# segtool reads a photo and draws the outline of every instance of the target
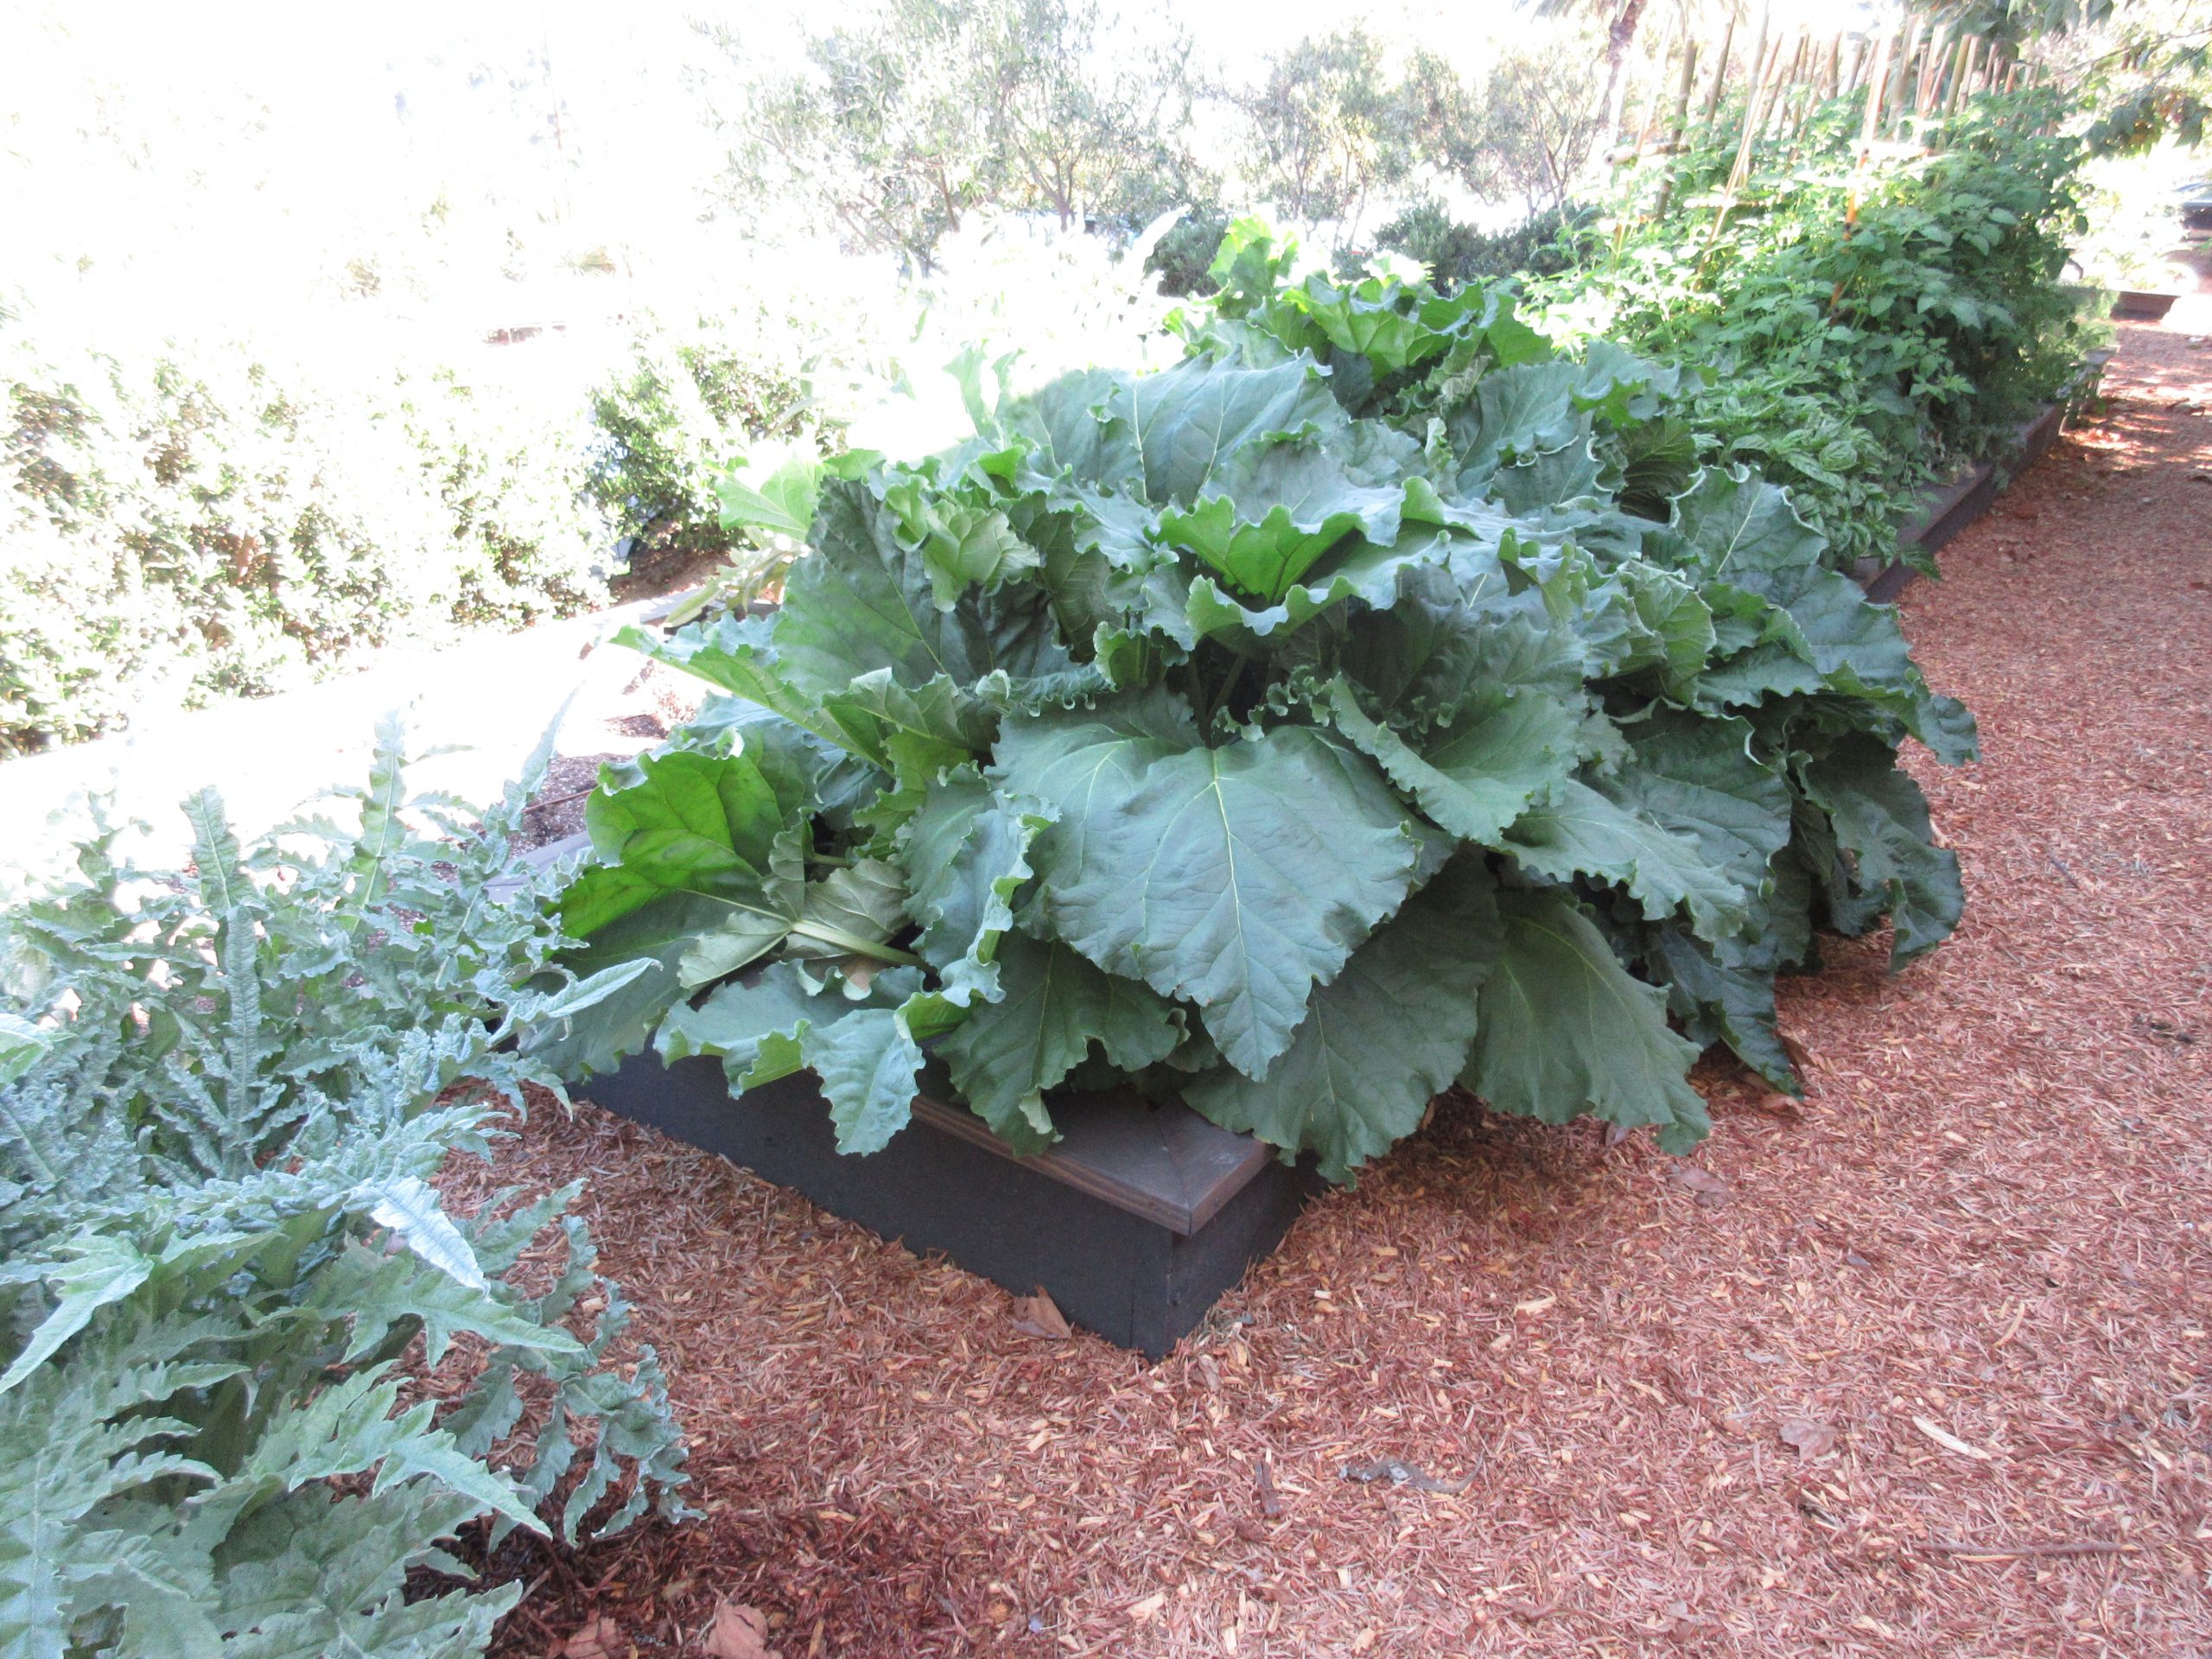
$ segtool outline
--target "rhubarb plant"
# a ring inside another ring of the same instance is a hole
[[[560,901],[575,973],[638,969],[614,996],[535,1033],[535,1056],[579,1077],[639,1051],[719,1057],[734,1095],[806,1067],[817,1073],[846,1151],[874,1151],[900,1128],[924,1077],[1025,1152],[1051,1142],[1060,1102],[1108,1083],[1172,1094],[1341,1180],[1419,1125],[1431,1097],[1458,1082],[1498,1109],[1560,1123],[1591,1113],[1686,1150],[1708,1128],[1688,1071],[1704,1046],[1723,1042],[1778,1089],[1796,1086],[1774,1020],[1776,975],[1812,963],[1816,929],[1859,935],[1889,919],[1898,966],[1940,942],[1960,915],[1959,874],[1897,752],[1910,738],[1953,763],[1973,753],[1972,719],[1923,682],[1889,611],[1836,572],[1784,493],[1744,469],[1704,468],[1680,411],[1684,377],[1600,341],[1567,355],[1526,325],[1502,289],[1288,279],[1288,255],[1249,222],[1223,246],[1213,307],[1181,321],[1187,355],[1160,373],[1091,371],[976,410],[974,436],[921,460],[841,457],[813,477],[810,529],[773,615],[724,619],[627,641],[719,692],[654,754],[607,772],[588,811],[594,855]]]

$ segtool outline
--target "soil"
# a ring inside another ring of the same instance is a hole
[[[508,1652],[550,1653],[594,1618],[636,1652],[695,1651],[721,1599],[758,1606],[784,1656],[1522,1655],[2204,1655],[2212,1644],[2212,302],[2188,298],[2163,325],[2124,325],[2103,418],[2072,432],[1904,598],[1905,626],[1932,681],[1979,711],[1985,758],[1961,770],[1911,760],[1966,872],[1970,906],[1958,938],[1899,977],[1886,972],[1887,938],[1831,944],[1825,971],[1785,987],[1782,1025],[1807,1062],[1802,1106],[1708,1060],[1716,1132],[1694,1159],[1487,1115],[1458,1099],[1349,1191],[1328,1194],[1169,1360],[1154,1367],[1083,1334],[1055,1340],[988,1283],[872,1236],[728,1166],[589,1108],[540,1109],[476,1183],[591,1181],[581,1206],[670,1376],[702,1518],[527,1567],[540,1586],[501,1632]],[[1359,1479],[1392,1459],[1427,1480]]]

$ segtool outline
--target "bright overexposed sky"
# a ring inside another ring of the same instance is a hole
[[[377,302],[387,310],[435,304],[528,321],[518,292],[575,291],[575,264],[603,255],[627,274],[657,260],[709,265],[717,255],[699,220],[722,149],[704,112],[753,71],[796,60],[804,34],[864,9],[846,0],[444,0],[341,9],[263,0],[12,0],[0,12],[0,292],[100,307],[120,325],[154,309],[200,317],[258,315],[310,291],[334,298],[360,268],[385,273]],[[1149,1],[1117,9],[1128,26],[1172,21],[1190,34],[1199,65],[1231,84],[1255,77],[1267,53],[1356,21],[1401,49],[1417,43],[1478,71],[1502,37],[1537,26],[1513,0],[1382,0],[1349,14],[1338,0]],[[1859,1],[1776,0],[1776,24],[1833,27],[1866,12]],[[742,47],[736,63],[701,39],[697,22],[726,25]],[[1647,30],[1672,30],[1675,6],[1662,0],[1646,13]],[[713,235],[742,235],[742,222],[722,222]]]

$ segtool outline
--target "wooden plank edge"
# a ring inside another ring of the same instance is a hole
[[[1980,463],[1949,482],[1930,487],[1915,522],[1899,533],[1898,544],[1932,550],[1941,548],[1986,514],[1995,499],[2018,474],[2043,458],[2055,443],[2063,425],[2067,406],[2056,403],[2018,427],[2001,455]],[[1875,603],[1891,603],[1923,573],[1900,559],[1884,564],[1870,557],[1859,560],[1850,574]]]
[[[1008,1147],[973,1111],[919,1094],[912,1103],[915,1120],[1157,1224],[1181,1236],[1192,1236],[1209,1222],[1269,1162],[1268,1148],[1249,1135],[1236,1137],[1247,1143],[1242,1157],[1229,1174],[1211,1183],[1196,1204],[1172,1198],[1127,1180],[1112,1169],[1072,1154],[1058,1143],[1037,1154],[1022,1155]],[[1191,1109],[1179,1103],[1160,1109]]]
[[[916,1096],[912,1108],[915,1119],[1004,1158],[1032,1167],[1048,1177],[1187,1237],[1195,1234],[1216,1216],[1269,1161],[1269,1149],[1254,1136],[1238,1135],[1245,1148],[1229,1174],[1210,1183],[1194,1202],[1166,1197],[1125,1179],[1111,1169],[1055,1145],[1040,1154],[1024,1156],[1008,1147],[974,1112],[923,1094]],[[517,854],[518,861],[543,868],[589,847],[588,836],[576,835]],[[1190,1110],[1179,1103],[1170,1109]]]

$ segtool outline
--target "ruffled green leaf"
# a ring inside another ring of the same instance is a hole
[[[1065,944],[1040,942],[1011,932],[998,944],[1003,1001],[976,1005],[937,1048],[962,1096],[1016,1151],[1036,1152],[1058,1137],[1043,1095],[1059,1084],[1096,1043],[1110,1063],[1131,1073],[1165,1059],[1184,1036],[1169,1002],[1140,981],[1108,974]]]
[[[1479,1028],[1462,1081],[1495,1109],[1560,1124],[1589,1112],[1624,1127],[1655,1127],[1662,1149],[1686,1152],[1710,1130],[1704,1103],[1686,1080],[1698,1049],[1669,1029],[1664,993],[1630,976],[1598,929],[1563,892],[1506,892],[1498,894],[1504,942],[1478,998]]]
[[[1227,1128],[1249,1131],[1290,1156],[1311,1151],[1325,1177],[1339,1181],[1418,1127],[1430,1099],[1450,1085],[1465,1062],[1478,1025],[1478,993],[1502,942],[1499,917],[1490,874],[1478,856],[1462,854],[1352,954],[1338,977],[1313,993],[1306,1020],[1261,1080],[1224,1068],[1185,1087],[1185,1097],[1204,1115]]]
[[[1888,746],[1865,733],[1848,733],[1797,769],[1808,800],[1824,814],[1836,851],[1826,874],[1833,913],[1843,918],[1868,898],[1873,900],[1869,912],[1888,912],[1895,930],[1891,966],[1901,967],[1948,938],[1962,914],[1964,898],[1958,861],[1950,850],[1934,845],[1926,798],[1910,775],[1898,767]]]
[[[906,832],[903,852],[912,887],[909,909],[924,928],[918,951],[938,972],[941,993],[959,1007],[976,998],[995,1001],[1001,995],[1001,976],[995,959],[1001,938],[1013,925],[1014,897],[1033,873],[1029,861],[1032,845],[1053,819],[1054,812],[1039,801],[1009,798],[993,791],[972,767],[963,767],[931,785],[927,800]]]

